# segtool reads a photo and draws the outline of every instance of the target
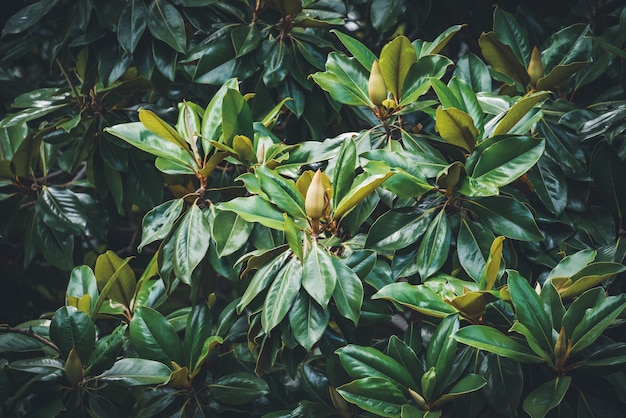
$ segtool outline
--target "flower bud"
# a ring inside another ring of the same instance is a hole
[[[544,76],[544,70],[543,65],[541,59],[541,55],[537,47],[535,46],[532,51],[530,60],[529,65],[527,71],[531,79],[531,85],[536,87],[538,80]]]
[[[374,61],[371,69],[368,86],[369,94],[370,99],[374,105],[379,106],[383,104],[383,101],[387,99],[387,88],[381,72],[379,68],[378,61]]]
[[[422,392],[423,396],[426,400],[430,400],[434,393],[435,387],[437,383],[437,374],[434,366],[429,369],[422,376],[421,380]]]
[[[64,370],[66,378],[72,387],[77,387],[84,377],[84,373],[82,363],[77,352],[75,348],[73,347],[70,352],[66,361]]]
[[[306,193],[305,202],[305,209],[308,216],[313,219],[318,219],[322,217],[325,205],[325,192],[320,169],[318,169],[313,177]]]

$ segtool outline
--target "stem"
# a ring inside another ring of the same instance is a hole
[[[8,332],[15,333],[27,336],[33,338],[38,341],[60,353],[60,349],[52,342],[46,339],[40,335],[34,332],[30,327],[27,329],[12,327],[6,324],[0,324],[0,332]]]
[[[65,78],[71,89],[72,93],[72,94],[76,100],[76,101],[80,107],[81,106],[81,102],[79,98],[80,97],[76,88],[71,81],[69,75],[63,66],[58,58],[56,58],[55,61]]]

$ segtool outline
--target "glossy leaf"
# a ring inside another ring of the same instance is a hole
[[[192,372],[195,370],[201,355],[204,343],[208,338],[212,336],[212,322],[211,311],[207,303],[203,300],[198,300],[192,307],[191,311],[188,316],[187,320],[182,348],[187,361],[185,364],[188,365]]]
[[[463,80],[471,88],[476,92],[490,92],[492,89],[492,83],[488,68],[485,64],[479,57],[472,53],[469,53],[458,59],[458,61],[453,75]]]
[[[513,239],[524,241],[537,241],[544,238],[537,226],[529,209],[518,201],[508,197],[498,196],[475,199],[466,202],[464,206],[476,215],[479,220],[495,233]]]
[[[294,337],[298,343],[304,347],[308,352],[318,342],[326,330],[330,317],[330,312],[320,306],[307,294],[300,292],[296,298],[292,308],[289,313],[289,320]]]
[[[360,346],[351,344],[336,350],[342,365],[350,377],[354,379],[361,379],[369,377],[377,377],[389,380],[405,388],[412,387],[415,383],[408,370],[395,360],[372,347]]]
[[[565,280],[561,278],[555,278],[551,281],[557,289],[562,298],[570,298],[578,295],[591,288],[599,285],[603,282],[626,270],[626,267],[621,264],[615,263],[610,263],[599,262],[595,263],[591,263],[578,272],[570,278]]]
[[[504,44],[510,47],[518,61],[526,67],[528,67],[531,51],[526,30],[515,20],[514,16],[497,6],[494,11],[494,30],[497,35],[499,40]]]
[[[284,230],[284,219],[281,212],[277,210],[269,203],[260,196],[251,196],[249,197],[240,197],[221,204],[219,209],[232,211],[238,214],[243,220],[250,222],[256,222],[269,228],[280,230]]]
[[[262,190],[269,196],[272,202],[281,210],[292,216],[297,217],[306,218],[304,198],[293,181],[284,178],[274,171],[264,166],[256,168],[256,175],[259,177]]]
[[[512,338],[505,335],[494,328],[482,325],[471,325],[459,329],[453,336],[457,341],[475,348],[489,352],[522,363],[540,363],[544,360]]]
[[[481,35],[478,42],[484,57],[493,67],[497,71],[508,76],[525,86],[530,82],[530,77],[527,72],[525,66],[517,58],[511,47],[502,43],[498,38],[495,32],[488,32]]]
[[[399,36],[384,46],[380,55],[380,69],[387,88],[398,102],[401,98],[400,95],[403,88],[404,82],[411,67],[417,60],[417,55],[410,42],[405,36]]]
[[[399,417],[401,410],[401,405],[407,402],[399,388],[395,385],[385,378],[375,377],[366,377],[343,385],[337,388],[340,395],[349,402],[355,404],[365,410],[382,417]]]
[[[138,1],[131,1],[122,11],[118,25],[117,38],[120,44],[128,54],[132,54],[136,48],[142,35],[147,27],[148,10],[144,2]]]
[[[371,69],[373,63],[376,59],[376,55],[366,47],[366,46],[356,39],[349,36],[337,30],[333,29],[334,30],[329,31],[334,34],[338,37],[341,42],[352,55],[365,69]]]
[[[580,322],[574,329],[571,335],[571,344],[572,342],[571,353],[573,354],[582,350],[590,345],[597,340],[606,328],[611,325],[616,318],[620,315],[626,306],[626,295],[621,294],[618,296],[610,296],[605,299],[601,303],[586,310]]]
[[[444,317],[450,314],[457,312],[455,308],[444,302],[439,295],[427,287],[412,285],[406,282],[399,282],[385,286],[372,296],[372,299],[384,299],[399,303],[411,309],[429,316],[440,317]]]
[[[171,4],[162,0],[154,0],[148,10],[148,26],[153,36],[158,39],[165,42],[175,50],[179,52],[184,53],[186,49],[186,38],[184,20],[176,8]]]
[[[242,218],[233,212],[225,211],[219,211],[212,222],[212,236],[216,243],[218,255],[222,257],[232,254],[241,248],[247,243],[253,228],[254,224],[248,222],[244,222]]]
[[[87,225],[87,217],[83,206],[75,193],[69,190],[55,187],[49,187],[44,185],[37,203],[37,209],[42,219],[47,225],[56,230],[65,233],[79,234],[83,233]]]
[[[490,406],[503,415],[513,415],[517,409],[523,392],[524,380],[521,364],[510,359],[492,354],[487,354],[482,357],[480,364],[480,373],[487,382],[485,389],[482,393],[486,396]]]
[[[464,111],[454,108],[445,108],[439,107],[436,112],[436,127],[439,133],[444,140],[469,152],[473,150],[476,144],[478,130],[475,126],[471,116]]]
[[[104,382],[118,383],[128,387],[163,384],[169,380],[171,370],[164,364],[156,361],[140,358],[124,358],[119,360],[109,369],[97,377],[97,379]]]
[[[338,203],[347,195],[354,180],[357,160],[357,150],[353,140],[351,139],[346,139],[342,144],[338,154],[333,175],[332,184],[334,189],[333,192],[333,208],[336,209]]]
[[[135,292],[136,281],[134,273],[128,263],[129,259],[123,260],[109,249],[108,251],[97,258],[94,270],[99,290],[101,292],[99,300],[101,306],[100,299],[108,298],[129,307]]]
[[[337,205],[334,214],[335,219],[340,219],[350,212],[352,210],[362,201],[373,192],[390,177],[394,174],[391,172],[387,172],[363,177],[359,176],[346,195]]]
[[[99,338],[86,366],[86,375],[97,375],[112,367],[119,355],[122,349],[124,340],[126,336],[127,325],[124,324],[119,326],[110,334],[103,338]]]
[[[486,386],[487,382],[479,374],[470,373],[457,382],[451,389],[434,402],[435,405],[441,405],[449,402],[473,392],[475,392]]]
[[[185,150],[189,151],[189,145],[181,135],[181,134],[153,112],[145,109],[140,109],[138,112],[139,119],[144,126],[146,128],[160,137],[165,139]]]
[[[333,294],[338,279],[338,275],[334,268],[333,257],[320,244],[313,244],[303,261],[302,280],[302,286],[313,299],[325,310]]]
[[[451,236],[451,232],[445,210],[441,210],[437,216],[432,219],[419,245],[417,255],[417,268],[419,273],[423,280],[429,277],[438,271],[443,265],[447,259],[450,245]]]
[[[169,365],[172,360],[179,364],[184,364],[180,341],[173,326],[167,320],[164,316],[154,309],[147,307],[137,307],[134,312],[129,328],[129,332],[130,340],[138,354],[143,358],[159,361]]]
[[[221,133],[222,113],[222,106],[224,97],[229,89],[236,89],[238,85],[236,79],[231,79],[226,81],[215,94],[207,106],[202,117],[201,138],[205,154],[208,154],[211,148],[210,141],[215,141],[219,140]]]
[[[294,256],[280,271],[277,275],[276,278],[269,287],[263,306],[263,310],[261,316],[261,323],[264,331],[268,333],[281,322],[291,308],[294,301],[301,287],[302,275],[302,263]]]
[[[541,385],[535,389],[524,399],[523,406],[524,411],[529,414],[531,418],[544,418],[548,412],[559,405],[569,388],[572,379],[571,376],[563,376],[547,382]]]
[[[266,382],[259,377],[249,373],[239,372],[221,376],[208,386],[213,396],[219,401],[229,405],[241,405],[246,404],[269,393],[269,388]]]
[[[93,349],[96,337],[96,332],[94,324],[88,315],[71,307],[63,307],[55,312],[50,324],[50,338],[59,348],[63,357],[67,357],[72,349],[75,348],[83,364],[86,364]]]
[[[459,261],[461,265],[471,278],[478,282],[480,281],[488,259],[490,254],[490,244],[494,239],[494,235],[485,227],[482,224],[462,218],[459,230],[459,234],[457,238],[457,249]]]
[[[440,322],[433,334],[426,352],[425,363],[425,368],[428,369],[434,366],[438,376],[447,376],[451,371],[456,354],[457,342],[450,336],[459,329],[459,320],[457,315],[449,315]],[[437,388],[440,390],[443,389],[442,385],[438,382]]]
[[[89,295],[90,299],[90,307],[87,313],[90,314],[95,306],[99,293],[96,278],[92,270],[87,265],[82,265],[74,268],[71,272],[66,292],[66,303],[68,298],[72,296],[80,298],[85,295]]]
[[[448,58],[440,55],[428,55],[418,59],[416,62],[412,64],[404,80],[402,88],[400,106],[406,106],[411,104],[428,91],[431,85],[431,79],[439,79],[443,77],[449,66],[453,64]]]
[[[394,209],[378,217],[372,225],[370,229],[366,240],[365,247],[374,249],[381,252],[389,252],[404,248],[416,242],[426,231],[431,221],[433,214],[432,210],[424,213],[409,209]]]
[[[530,93],[515,103],[506,113],[496,126],[492,134],[493,136],[507,133],[537,104],[545,99],[549,96],[549,92],[543,91]]]
[[[138,247],[139,253],[147,245],[157,240],[164,239],[170,232],[183,209],[184,203],[184,199],[176,199],[168,201],[157,206],[148,212],[144,217],[142,221],[142,240]]]
[[[253,123],[250,108],[248,104],[240,92],[235,89],[227,89],[222,100],[222,135],[220,141],[228,146],[232,146],[233,138],[237,135],[242,135],[250,138],[254,138]]]
[[[317,84],[331,95],[336,100],[347,105],[360,106],[371,106],[368,91],[368,73],[362,66],[357,63],[355,58],[349,58],[342,54],[331,52],[328,56],[326,64],[326,71],[313,74],[312,77]]]
[[[174,272],[179,279],[185,283],[190,284],[192,273],[205,256],[210,244],[211,231],[211,227],[204,213],[195,203],[183,216],[171,238],[174,242],[173,266]]]
[[[344,317],[350,320],[356,325],[359,319],[364,292],[363,285],[356,273],[341,260],[334,257],[332,257],[333,266],[337,275],[337,279],[333,295],[333,299],[340,314]]]

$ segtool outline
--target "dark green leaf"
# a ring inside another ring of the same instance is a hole
[[[453,336],[457,341],[475,348],[489,352],[522,363],[540,363],[544,360],[512,338],[505,335],[494,328],[488,326],[478,325],[471,325],[460,329]]]
[[[531,52],[531,48],[528,41],[528,36],[525,29],[515,20],[514,16],[497,6],[494,12],[494,30],[499,40],[510,47],[519,62],[528,68]]]
[[[269,393],[269,388],[266,382],[261,378],[249,373],[240,372],[226,375],[219,378],[212,383],[208,385],[212,395],[219,401],[231,405],[242,405],[248,403]]]
[[[482,224],[465,219],[461,219],[461,222],[457,239],[457,249],[459,262],[468,275],[477,282],[479,282],[486,265],[489,256],[491,244],[495,238],[493,234],[485,227]]]
[[[337,30],[333,29],[334,30],[329,31],[333,33],[338,37],[341,42],[352,55],[363,67],[363,68],[368,70],[371,69],[373,63],[376,59],[375,54],[371,51],[363,44],[359,41]]]
[[[278,208],[292,216],[303,218],[307,218],[305,210],[304,198],[293,181],[285,179],[274,171],[264,166],[261,166],[256,169],[256,175],[259,177],[262,190],[269,196],[271,200]]]
[[[548,412],[560,404],[568,389],[572,380],[571,376],[563,376],[545,383],[535,389],[524,399],[523,406],[524,411],[529,414],[531,418],[544,418]]]
[[[184,364],[180,341],[173,326],[168,322],[166,318],[157,311],[147,307],[137,307],[134,312],[129,329],[130,340],[138,354],[142,357],[151,360],[155,360],[169,365],[172,360],[180,365]]]
[[[487,354],[482,357],[480,365],[480,373],[487,382],[486,390],[483,392],[488,400],[490,406],[499,413],[506,416],[514,415],[518,408],[522,393],[524,382],[524,377],[520,363],[509,359],[492,354]]]
[[[372,296],[372,299],[384,299],[399,303],[409,308],[429,316],[444,317],[450,314],[457,312],[455,308],[443,301],[439,295],[438,295],[428,287],[412,285],[406,282],[398,282],[385,286]]]
[[[126,335],[127,325],[124,324],[119,326],[110,334],[98,340],[86,366],[86,375],[95,375],[99,374],[113,366],[113,365],[121,351],[123,346],[124,339]]]
[[[537,226],[529,209],[521,203],[515,199],[503,196],[494,196],[465,201],[464,207],[475,214],[479,221],[485,225],[496,234],[523,241],[535,241],[542,240],[543,236]]]
[[[199,300],[193,306],[188,316],[183,343],[183,349],[187,362],[185,363],[189,368],[190,372],[193,373],[197,367],[205,341],[213,335],[211,311],[207,303],[203,300]]]
[[[95,341],[96,333],[95,327],[88,315],[71,307],[63,307],[56,311],[50,324],[50,339],[60,348],[62,356],[67,357],[72,348],[76,349],[83,364],[87,364],[90,355],[93,350]]]
[[[225,211],[219,211],[212,222],[212,236],[216,243],[218,255],[224,257],[234,253],[241,248],[247,243],[253,228],[254,224],[249,222],[245,222],[241,217],[233,212]]]
[[[171,370],[165,365],[156,361],[140,358],[123,358],[115,363],[112,367],[97,377],[101,381],[121,384],[128,387],[138,386],[163,384],[169,380]]]
[[[517,57],[511,48],[499,41],[498,37],[495,32],[488,32],[481,35],[478,42],[484,57],[493,67],[493,69],[508,76],[525,86],[530,82],[530,78],[523,63],[519,61]]]
[[[138,247],[140,253],[144,246],[158,240],[165,238],[170,232],[175,222],[182,211],[184,204],[184,199],[174,199],[159,205],[148,212],[144,217],[142,221],[142,240]]]
[[[617,296],[610,296],[604,299],[602,303],[585,310],[583,317],[571,334],[571,354],[577,353],[590,345],[597,340],[607,327],[611,325],[616,318],[620,315],[626,306],[626,295],[621,294]]]
[[[148,26],[152,35],[156,38],[165,42],[178,52],[184,53],[186,49],[186,37],[184,20],[176,8],[168,2],[161,0],[154,0],[148,10]]]
[[[190,284],[193,271],[203,259],[209,247],[211,234],[211,227],[206,216],[200,208],[194,204],[183,216],[171,238],[174,240],[173,268],[177,278],[187,284]]]
[[[370,106],[368,90],[368,73],[362,66],[357,63],[355,58],[349,58],[342,54],[331,52],[328,56],[325,72],[319,72],[312,75],[313,79],[323,89],[329,93],[333,98],[341,103],[356,106]]]
[[[387,379],[379,377],[367,377],[362,379],[356,380],[338,387],[337,390],[341,396],[349,402],[355,404],[361,408],[378,416],[387,417],[399,417],[402,405],[406,403],[407,401],[400,389]]]
[[[361,379],[369,377],[374,377],[383,378],[403,387],[408,388],[414,386],[414,381],[409,371],[395,360],[372,347],[367,347],[351,344],[336,350],[342,365],[351,378],[356,379]]]
[[[288,263],[284,266],[270,286],[264,302],[261,318],[261,323],[264,330],[268,333],[280,323],[291,308],[300,289],[302,277],[302,265],[296,257],[292,257]]]
[[[476,92],[490,92],[492,89],[492,85],[491,76],[487,67],[483,61],[479,57],[472,53],[469,53],[460,58],[457,62],[454,75],[466,82],[468,86]]]
[[[408,246],[419,240],[421,236],[425,233],[431,221],[433,215],[432,211],[421,213],[412,209],[406,209],[393,209],[379,217],[372,225],[370,229],[366,240],[365,247],[374,249],[381,252],[391,252]]]
[[[132,54],[137,46],[138,43],[147,26],[147,21],[148,9],[143,1],[131,1],[124,9],[120,16],[120,20],[118,24],[117,38],[120,44],[128,54]]]
[[[43,221],[52,228],[63,233],[80,234],[84,232],[87,224],[87,220],[83,206],[75,193],[69,190],[53,187],[43,186],[37,205],[37,209]]]
[[[302,286],[313,299],[325,310],[333,294],[337,281],[339,278],[337,272],[334,267],[333,256],[327,252],[325,248],[319,244],[314,243],[305,257],[303,261],[302,280]]]
[[[335,165],[332,182],[333,188],[333,208],[336,209],[337,205],[347,194],[354,180],[357,160],[357,151],[353,140],[350,138],[342,142]]]
[[[299,292],[289,313],[289,321],[296,341],[308,351],[311,351],[312,347],[318,342],[326,330],[330,316],[330,312],[317,304],[310,296],[303,292]]]
[[[429,277],[438,271],[446,261],[448,256],[450,246],[451,234],[445,210],[441,210],[439,214],[430,223],[423,237],[417,252],[417,268],[419,273],[423,280]]]
[[[333,266],[337,275],[337,279],[333,295],[333,299],[340,314],[344,317],[351,320],[355,325],[358,323],[364,294],[362,282],[357,274],[340,259],[332,257]]]
[[[50,12],[58,2],[58,0],[43,0],[33,3],[21,9],[20,11],[9,18],[2,32],[3,37],[8,34],[14,34],[22,32],[35,24]]]

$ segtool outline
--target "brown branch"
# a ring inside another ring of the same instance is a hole
[[[0,324],[0,332],[8,332],[15,333],[27,336],[33,338],[38,341],[60,353],[60,349],[52,342],[48,340],[40,335],[34,332],[30,326],[28,329],[12,327],[6,324]]]

